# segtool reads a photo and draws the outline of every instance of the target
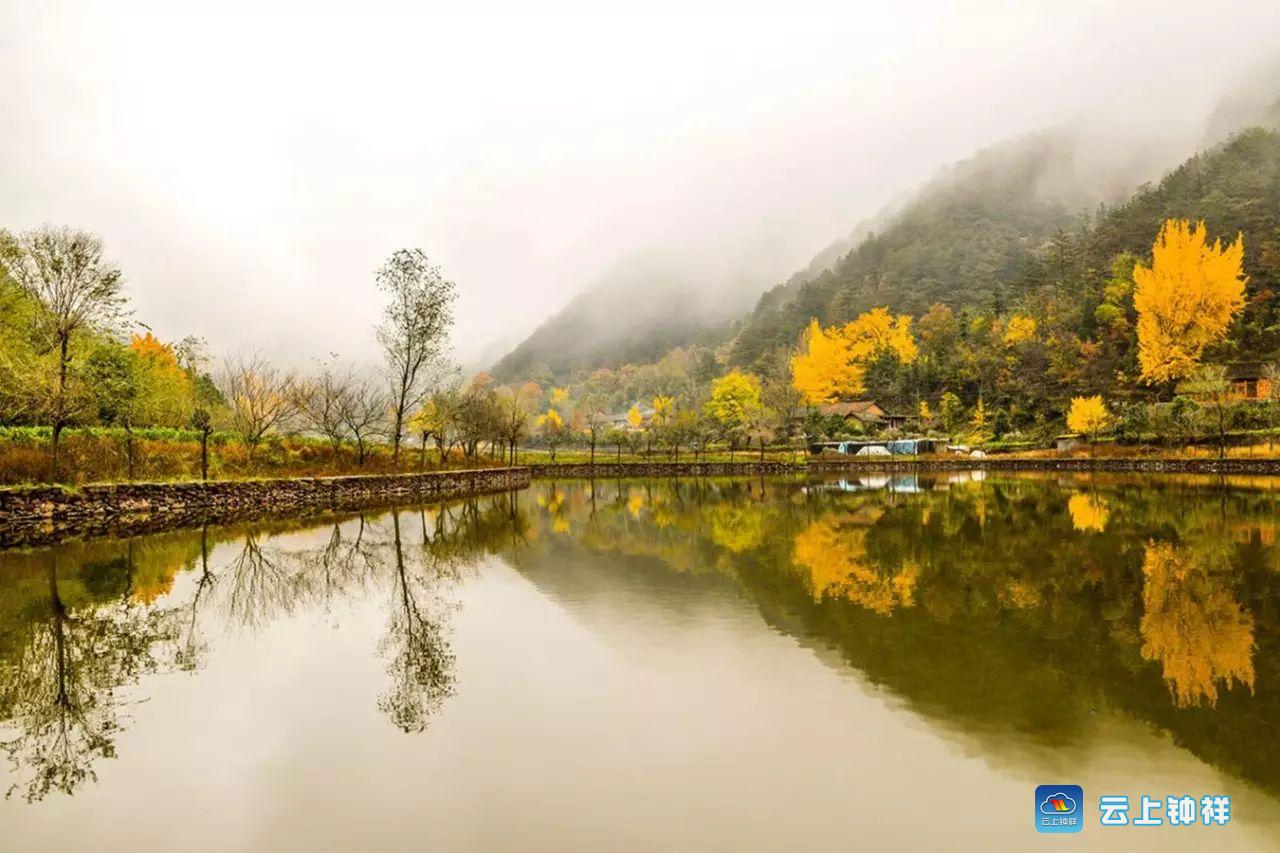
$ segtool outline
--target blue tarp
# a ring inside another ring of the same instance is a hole
[[[890,453],[894,455],[918,455],[918,444],[916,440],[912,439],[888,441],[886,446]]]

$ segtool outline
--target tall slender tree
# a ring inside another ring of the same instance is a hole
[[[454,283],[444,278],[439,267],[431,263],[425,252],[420,249],[402,249],[395,252],[376,272],[377,286],[389,298],[376,336],[384,351],[390,376],[393,460],[398,466],[406,419],[420,405],[431,390],[433,376],[442,366],[453,317],[453,304],[457,294]]]

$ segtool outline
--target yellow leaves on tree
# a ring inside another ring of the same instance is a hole
[[[644,423],[644,419],[638,408],[633,405],[628,412],[627,417],[627,421],[631,428],[637,430],[642,428]]]
[[[652,402],[654,413],[652,419],[654,426],[660,426],[669,423],[674,417],[676,409],[676,403],[675,399],[669,396],[656,396]]]
[[[762,406],[762,390],[759,380],[753,375],[735,370],[713,381],[710,396],[704,410],[725,432],[730,433],[744,429],[752,417]]]
[[[1143,659],[1161,662],[1165,682],[1179,707],[1217,704],[1219,685],[1230,688],[1236,681],[1252,689],[1255,681],[1254,657],[1254,618],[1236,602],[1223,575],[1213,572],[1195,558],[1194,552],[1165,543],[1150,542],[1146,547],[1142,569],[1144,577],[1143,597],[1144,613],[1140,622]]]
[[[1132,271],[1135,283],[1134,302],[1138,315],[1139,362],[1143,379],[1150,383],[1163,382],[1184,377],[1192,372],[1206,347],[1220,339],[1244,304],[1243,237],[1239,234],[1235,242],[1225,247],[1217,239],[1209,246],[1204,222],[1191,226],[1187,220],[1170,219],[1165,222],[1153,247],[1153,260],[1150,268],[1138,262]]]
[[[882,307],[866,312],[844,327],[842,335],[850,341],[851,355],[856,360],[865,363],[884,353],[894,354],[903,364],[913,363],[918,355],[918,349],[911,331],[912,318],[907,314],[895,317]]]
[[[1004,331],[1003,341],[1006,345],[1013,346],[1034,340],[1037,328],[1037,324],[1034,318],[1022,315],[1015,315],[1010,317]]]
[[[824,403],[862,393],[866,364],[883,354],[892,354],[905,364],[913,363],[918,355],[918,349],[911,331],[911,317],[906,315],[893,316],[886,308],[877,308],[863,314],[842,328],[822,329],[816,319],[811,322],[805,334],[802,352],[794,356],[791,361],[793,384],[809,403]]]
[[[564,427],[564,420],[557,410],[553,408],[549,408],[546,412],[537,418],[537,426],[545,432],[560,430]]]
[[[1099,432],[1105,429],[1109,421],[1109,416],[1101,395],[1096,395],[1091,397],[1080,397],[1072,399],[1067,418],[1067,428],[1073,432],[1085,435],[1094,440]]]
[[[549,396],[549,401],[552,406],[560,405],[564,403],[568,400],[569,395],[568,388],[553,388]]]
[[[809,403],[819,404],[833,401],[845,396],[855,396],[863,391],[864,367],[852,359],[848,340],[835,328],[823,331],[815,318],[811,322],[805,336],[804,351],[794,356],[791,361],[793,384]]]

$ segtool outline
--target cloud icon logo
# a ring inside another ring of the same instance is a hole
[[[1077,801],[1062,792],[1057,792],[1046,797],[1039,805],[1039,811],[1046,815],[1068,815],[1076,813]]]

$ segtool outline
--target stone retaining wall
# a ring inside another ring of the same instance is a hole
[[[274,516],[427,499],[445,499],[525,488],[531,480],[528,468],[496,468],[409,474],[200,482],[100,484],[69,491],[55,487],[0,489],[0,547],[41,542],[84,533],[137,531],[266,515]]]

